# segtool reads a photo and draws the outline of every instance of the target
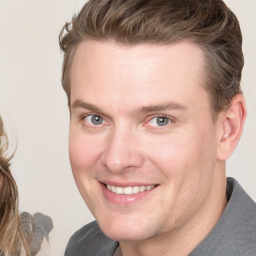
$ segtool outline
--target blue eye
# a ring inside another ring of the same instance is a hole
[[[163,126],[169,125],[167,124],[171,123],[171,120],[168,118],[164,116],[157,116],[159,117],[155,117],[151,119],[148,123],[149,125],[154,127],[158,126],[162,127]]]
[[[106,123],[102,117],[101,116],[92,114],[93,115],[89,115],[85,117],[85,120],[88,124],[93,125],[100,125]]]

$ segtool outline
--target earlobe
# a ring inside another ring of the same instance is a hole
[[[244,122],[246,117],[246,107],[245,103],[244,96],[240,94],[237,94],[232,100],[230,106],[228,110],[222,113],[221,127],[220,132],[218,149],[217,158],[218,160],[223,161],[227,160],[234,150],[241,136],[243,129]]]

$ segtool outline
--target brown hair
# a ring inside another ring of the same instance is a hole
[[[8,157],[6,154],[6,150],[8,149],[8,140],[4,128],[3,121],[0,115],[0,255],[11,255],[16,256],[21,255],[21,252],[25,252],[27,256],[29,253],[28,241],[30,238],[24,234],[22,226],[22,221],[18,209],[18,193],[16,183],[11,173],[10,168],[10,161],[12,157]]]
[[[67,94],[70,105],[70,73],[73,57],[77,47],[81,42],[87,39],[101,40],[112,40],[125,45],[134,45],[143,43],[162,44],[169,44],[186,40],[193,42],[200,46],[203,50],[206,58],[207,68],[206,72],[207,82],[205,86],[211,97],[211,104],[213,115],[228,108],[233,97],[237,94],[242,93],[240,86],[241,74],[244,62],[242,50],[242,37],[238,20],[231,10],[228,8],[222,0],[120,0],[90,0],[84,6],[78,15],[75,15],[70,23],[66,23],[61,32],[59,37],[60,47],[64,52],[64,56],[62,74],[62,85]]]

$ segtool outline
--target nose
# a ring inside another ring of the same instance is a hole
[[[122,129],[117,129],[111,133],[113,134],[109,134],[106,144],[106,146],[101,158],[102,164],[106,166],[110,172],[116,173],[120,173],[126,171],[134,169],[139,168],[143,165],[144,159],[142,152],[140,152],[138,144],[139,144],[138,140],[138,136],[131,131],[126,131]]]

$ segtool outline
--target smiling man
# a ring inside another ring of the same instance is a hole
[[[256,255],[256,205],[233,178],[226,178],[225,163],[234,150],[241,135],[246,114],[245,102],[240,87],[243,58],[241,47],[242,37],[237,19],[221,0],[182,1],[178,0],[90,0],[72,22],[64,27],[60,37],[60,44],[64,52],[62,83],[67,94],[70,110],[70,160],[75,180],[83,198],[96,220],[76,232],[70,240],[66,250],[65,256],[96,255],[122,256],[189,255],[198,256],[223,255]]]

